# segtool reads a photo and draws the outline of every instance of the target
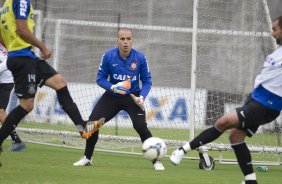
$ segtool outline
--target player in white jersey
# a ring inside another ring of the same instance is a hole
[[[9,102],[10,94],[14,86],[14,84],[13,77],[11,73],[7,68],[6,64],[7,58],[7,50],[0,43],[0,120],[1,124],[3,123],[6,117],[6,113],[5,111],[7,107]],[[14,130],[10,135],[12,140],[12,144],[9,149],[11,151],[19,151],[27,147],[25,145],[22,141],[17,134],[18,133]]]
[[[181,161],[184,155],[189,151],[197,148],[203,145],[213,141],[222,135],[225,131],[230,129],[230,134],[229,138],[231,145],[234,150],[238,163],[245,178],[242,184],[257,184],[256,174],[253,169],[252,158],[249,149],[244,141],[246,136],[250,137],[254,135],[259,127],[261,125],[269,123],[278,117],[282,108],[282,29],[282,16],[281,16],[273,20],[272,27],[273,30],[272,35],[276,40],[279,47],[265,59],[263,67],[260,74],[256,78],[253,92],[251,96],[242,107],[236,109],[235,111],[225,115],[218,119],[214,126],[205,130],[192,140],[173,152],[170,159],[173,164],[178,165]]]

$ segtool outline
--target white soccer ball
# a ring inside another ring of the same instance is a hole
[[[146,158],[152,161],[155,160],[160,160],[165,156],[167,151],[167,147],[165,143],[161,138],[157,137],[150,137],[143,142],[142,149],[145,158]]]

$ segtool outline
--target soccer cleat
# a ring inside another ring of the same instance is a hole
[[[80,160],[74,163],[73,166],[91,166],[92,162],[92,160],[89,160],[88,157],[87,159],[85,155],[84,157],[80,158]]]
[[[175,165],[179,165],[181,161],[183,158],[183,157],[185,154],[183,149],[178,149],[174,151],[173,151],[172,155],[170,157],[170,161]]]
[[[86,124],[85,130],[81,132],[80,133],[82,138],[87,139],[93,135],[98,129],[102,127],[103,124],[105,124],[105,118],[100,118],[99,120],[95,121],[88,121]]]
[[[10,151],[17,152],[15,151],[20,151],[26,148],[26,146],[23,142],[19,143],[15,143],[13,142],[10,147],[9,150]]]
[[[156,161],[153,165],[155,170],[160,171],[166,170],[165,169],[163,165],[160,161]]]

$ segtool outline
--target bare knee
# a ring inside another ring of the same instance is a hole
[[[27,112],[31,112],[33,110],[34,106],[34,99],[32,98],[28,99],[20,99],[20,103],[21,107],[25,109]]]
[[[58,90],[66,86],[67,84],[66,80],[59,74],[57,74],[48,79],[45,83],[45,85],[54,89],[54,90]]]
[[[4,123],[4,121],[6,117],[6,113],[4,109],[0,109],[0,122],[3,123]]]
[[[244,141],[247,134],[246,133],[246,132],[240,129],[234,128],[235,129],[231,129],[229,136],[229,140],[231,144],[234,144],[239,143]]]
[[[4,109],[0,109],[0,114],[1,114],[5,113]]]
[[[27,112],[31,112],[33,110],[34,106],[34,104],[30,104],[22,106]]]
[[[215,125],[215,127],[219,130],[223,132],[227,130],[228,130],[229,125],[228,120],[225,116],[222,116],[222,117],[218,119]]]
[[[227,130],[232,128],[236,128],[239,127],[239,120],[236,112],[231,112],[233,113],[230,113],[226,115],[225,115],[218,119],[215,125],[215,127],[219,130],[223,132]]]

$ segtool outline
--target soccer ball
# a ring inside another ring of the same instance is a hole
[[[155,160],[160,160],[165,156],[167,151],[167,147],[165,143],[161,138],[157,137],[150,137],[143,142],[142,149],[145,158],[146,158],[152,161]]]

